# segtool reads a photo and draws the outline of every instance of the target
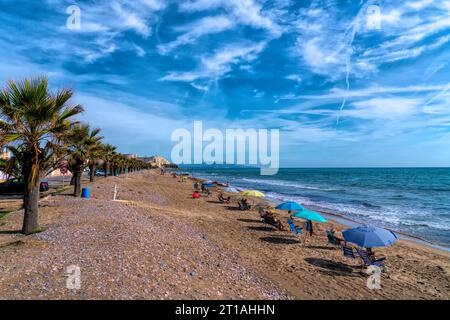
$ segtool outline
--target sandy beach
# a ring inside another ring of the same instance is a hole
[[[45,231],[29,236],[18,235],[22,220],[21,210],[10,214],[0,221],[0,299],[450,299],[450,253],[402,239],[392,247],[375,250],[386,256],[387,273],[381,275],[381,290],[370,290],[366,285],[368,276],[360,266],[360,262],[343,256],[341,249],[327,244],[325,231],[332,224],[338,232],[344,227],[334,221],[316,225],[316,236],[305,245],[294,233],[279,231],[261,222],[257,211],[239,211],[235,201],[228,205],[218,202],[214,193],[210,198],[192,199],[192,180],[184,183],[167,175],[161,176],[151,171],[118,177],[99,178],[90,185],[92,198],[88,200],[74,198],[67,192],[40,200],[40,219]],[[66,268],[72,265],[79,266],[81,271],[81,290],[66,289]],[[118,189],[117,201],[111,201],[115,184]]]

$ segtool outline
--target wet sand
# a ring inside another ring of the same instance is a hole
[[[336,299],[450,299],[450,253],[402,239],[392,247],[375,250],[386,256],[387,272],[381,275],[381,289],[370,290],[367,285],[368,276],[359,261],[344,257],[340,248],[327,244],[325,230],[332,225],[339,231],[344,227],[336,222],[315,224],[316,235],[305,244],[302,238],[292,233],[279,231],[261,221],[256,211],[239,211],[235,201],[228,205],[217,201],[216,192],[210,198],[192,199],[193,181],[181,182],[167,175],[161,176],[152,171],[123,177],[99,178],[91,187],[92,200],[75,199],[67,195],[57,195],[41,202],[41,222],[47,231],[27,237],[11,232],[20,228],[22,216],[20,212],[9,215],[0,221],[0,298],[27,299],[132,299],[136,298],[151,299]],[[81,289],[77,291],[66,290],[65,268],[69,264],[80,264],[84,281]],[[118,188],[118,202],[111,201],[115,183]]]

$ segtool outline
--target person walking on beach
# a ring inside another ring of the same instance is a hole
[[[305,227],[305,229],[307,232],[308,230],[311,238],[313,235],[313,224],[311,220],[307,220]]]

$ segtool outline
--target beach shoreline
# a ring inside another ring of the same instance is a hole
[[[301,204],[307,209],[316,211],[324,215],[328,219],[332,220],[337,223],[341,224],[342,226],[353,227],[359,226],[367,224],[367,223],[361,220],[357,220],[340,213],[333,213],[329,211],[326,211],[320,208],[302,203]],[[418,244],[427,246],[427,247],[446,252],[450,252],[450,247],[445,246],[436,242],[426,239],[417,235],[396,229],[394,229],[383,226],[383,228],[390,230],[394,232],[398,235],[400,239],[413,242]],[[234,192],[225,190],[219,186],[222,190],[224,192],[232,194],[236,194],[247,189],[231,185],[229,186],[239,191]],[[199,177],[195,177],[191,176],[190,178],[194,181],[204,182],[210,180],[205,178]],[[288,201],[285,199],[271,197],[266,197],[275,202]],[[192,171],[188,171],[192,175],[198,172]]]
[[[405,240],[400,240],[392,247],[375,250],[387,257],[387,273],[382,275],[382,290],[370,290],[366,285],[368,276],[357,261],[347,260],[339,249],[328,244],[324,231],[332,225],[338,232],[344,227],[333,221],[317,225],[315,236],[304,243],[303,239],[289,232],[278,231],[261,221],[257,212],[237,210],[235,201],[228,205],[217,202],[216,192],[211,196],[192,200],[193,181],[181,182],[167,174],[162,177],[156,170],[116,177],[100,178],[90,185],[92,198],[88,200],[72,198],[68,192],[41,201],[41,219],[44,232],[27,237],[10,231],[17,230],[21,222],[21,212],[7,215],[0,226],[0,297],[7,299],[255,299],[450,299],[450,254]],[[79,265],[82,271],[84,287],[77,292],[65,289],[65,267],[72,264]],[[117,201],[112,201],[114,186],[118,188]]]

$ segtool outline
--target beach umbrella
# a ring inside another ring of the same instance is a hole
[[[243,191],[242,194],[244,196],[263,197],[266,196],[262,192],[255,190],[245,190],[247,191]]]
[[[216,186],[212,183],[206,182],[207,183],[203,183],[202,186],[203,187],[210,188],[208,187],[212,187]]]
[[[259,202],[256,205],[256,207],[261,207],[266,208],[271,207],[275,207],[274,203],[268,200],[263,200]]]
[[[276,209],[281,210],[290,211],[294,211],[305,210],[305,208],[296,202],[290,201],[279,204],[280,205],[276,206]]]
[[[316,212],[304,209],[293,214],[291,215],[294,217],[300,218],[312,221],[321,222],[325,222],[327,221],[323,216]]]
[[[380,247],[390,246],[398,240],[397,235],[392,231],[377,227],[373,226],[361,226],[354,228],[345,230],[342,232],[344,240],[365,248]]]

